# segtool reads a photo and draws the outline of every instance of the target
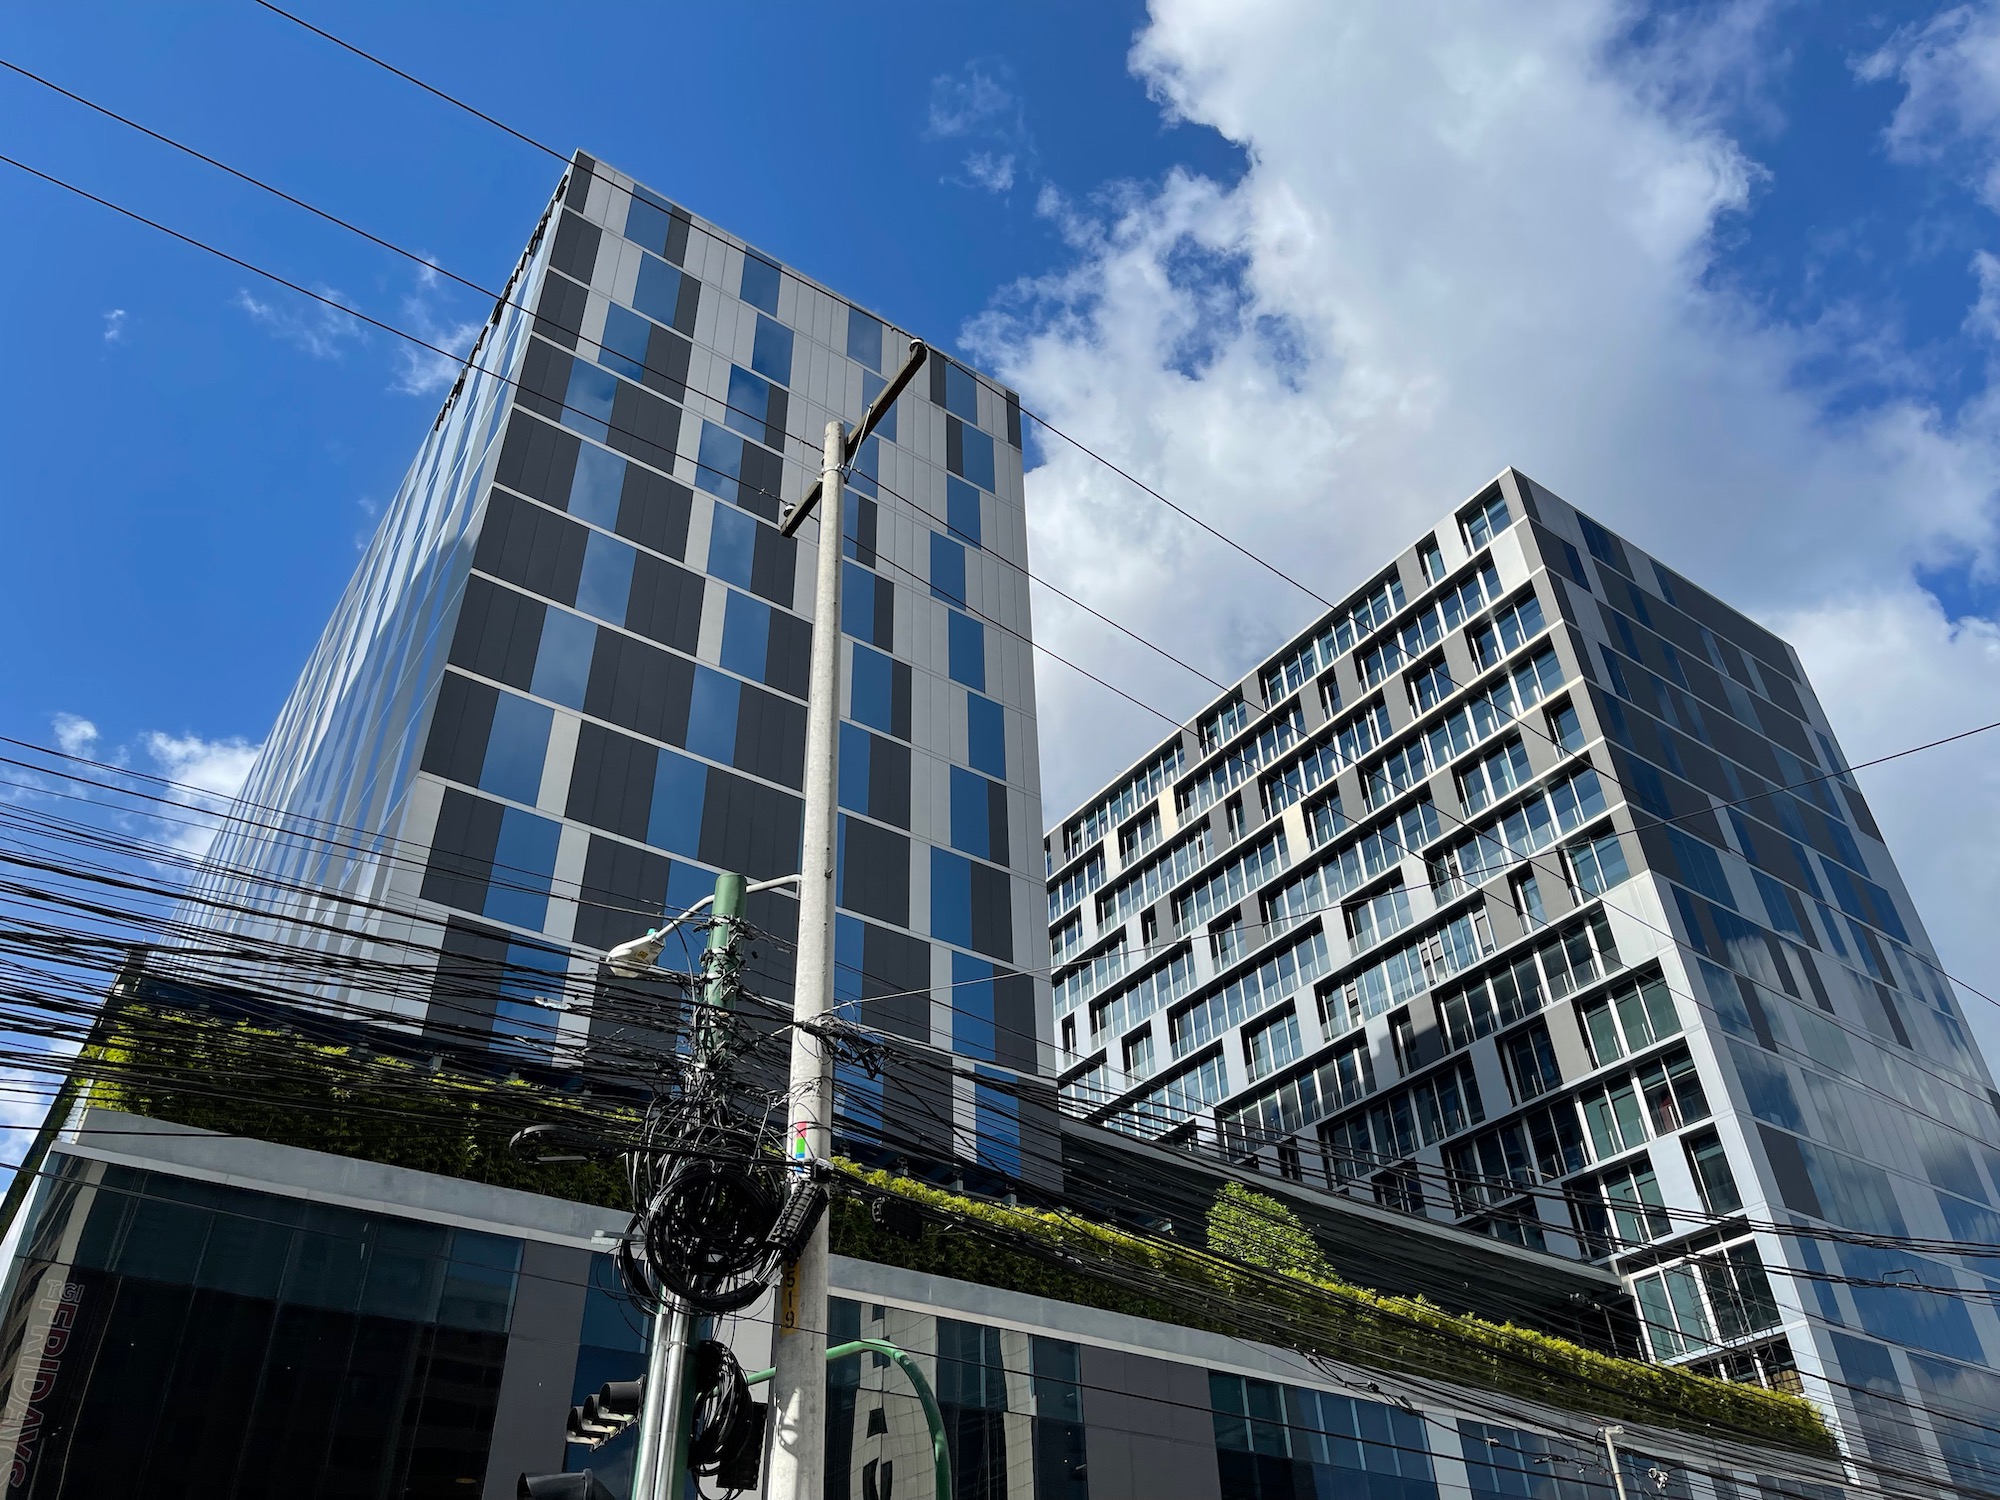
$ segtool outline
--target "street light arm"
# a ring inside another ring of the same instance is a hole
[[[892,379],[868,406],[860,422],[845,439],[843,453],[844,462],[851,463],[863,443],[874,431],[902,393],[911,383],[928,356],[928,346],[918,339],[911,339],[908,358]],[[788,536],[794,534],[807,515],[818,505],[822,485],[816,480],[800,501],[785,512],[780,524],[781,533]]]
[[[650,930],[643,936],[620,944],[607,951],[604,962],[613,972],[622,978],[643,978],[656,965],[666,940],[678,926],[710,907],[714,899],[712,894],[703,898],[660,928]],[[746,885],[746,894],[797,884],[800,876],[793,874]]]

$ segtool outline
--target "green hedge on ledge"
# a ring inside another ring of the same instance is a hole
[[[864,1195],[837,1196],[831,1216],[833,1249],[849,1257],[1225,1334],[1267,1339],[1275,1321],[1300,1349],[1365,1367],[1425,1376],[1585,1412],[1824,1454],[1837,1452],[1816,1407],[1801,1398],[1605,1355],[1519,1327],[1446,1313],[1424,1301],[1390,1297],[1344,1283],[1315,1254],[1281,1231],[1235,1238],[1267,1263],[1258,1268],[1067,1215],[964,1198],[916,1181],[843,1165],[860,1184],[912,1200],[931,1214],[919,1238],[907,1240],[876,1225]],[[506,1139],[524,1123],[569,1118],[616,1127],[602,1104],[524,1083],[438,1072],[400,1060],[315,1044],[279,1030],[164,1013],[128,1013],[82,1066],[93,1075],[90,1100],[98,1106],[194,1127],[621,1209],[630,1208],[623,1174],[614,1166],[591,1162],[535,1167],[509,1152]],[[1239,1188],[1218,1204],[1218,1212],[1282,1223],[1282,1205]],[[1159,1294],[1134,1291],[1130,1279],[1159,1286]]]

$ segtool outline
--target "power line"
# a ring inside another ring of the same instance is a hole
[[[299,288],[295,284],[291,284],[288,281],[288,286],[292,286],[292,290],[304,290],[304,288]],[[1102,678],[1094,678],[1094,680],[1098,680],[1102,686],[1110,686],[1110,684],[1105,684],[1102,682]],[[1068,441],[1068,434],[1061,434],[1058,431],[1058,436],[1064,436]],[[1178,727],[1178,722],[1177,722],[1171,718],[1167,722],[1174,722]],[[1950,736],[1950,738],[1962,738],[1962,736]],[[384,326],[386,329],[386,324],[376,324],[376,326]],[[154,223],[154,228],[162,228],[162,226],[157,226]],[[1158,498],[1162,498],[1162,502],[1164,502],[1164,496],[1158,496]],[[150,220],[142,220],[142,222],[148,222],[150,225]],[[310,294],[310,292],[305,292],[310,296],[314,296],[314,294]],[[1233,541],[1229,543],[1233,545],[1231,546],[1236,546]],[[1111,689],[1115,691],[1113,692],[1118,692],[1115,687]],[[38,174],[38,176],[46,176],[46,174]],[[60,186],[68,186],[68,184],[60,184]],[[104,200],[96,200],[96,202],[104,202]],[[186,236],[178,236],[178,238],[186,238]],[[244,262],[236,262],[236,264],[244,264]],[[1920,746],[1920,748],[1928,748],[1928,746]],[[1746,800],[1754,800],[1754,798],[1746,798]],[[26,170],[30,170],[32,173],[32,168],[26,168]],[[172,229],[167,231],[172,235]],[[1045,421],[1043,426],[1048,426]],[[1237,550],[1242,550],[1239,545]],[[1161,718],[1166,718],[1163,713]],[[120,210],[120,212],[126,212],[126,210]],[[338,306],[338,304],[332,304],[332,306]],[[1172,504],[1172,502],[1166,502],[1166,504]],[[1222,538],[1222,540],[1228,540],[1228,538]],[[1056,658],[1056,660],[1062,660],[1062,658]],[[1132,702],[1138,702],[1138,700],[1132,700]],[[1156,712],[1156,710],[1150,710],[1150,712]],[[1972,730],[1972,732],[1978,732],[1978,730]],[[1902,754],[1908,754],[1908,752],[1902,752]],[[1868,764],[1874,764],[1874,762],[1868,762]],[[1972,988],[1972,986],[1966,986],[1966,988]],[[16,164],[16,166],[20,166],[20,164]],[[1036,420],[1040,420],[1040,418],[1036,418]],[[1126,478],[1130,478],[1130,476],[1126,476]],[[1142,486],[1142,488],[1146,488],[1146,486]],[[1156,494],[1156,492],[1152,492],[1152,494]],[[1176,510],[1178,510],[1178,506],[1176,506]],[[1186,512],[1182,512],[1182,514],[1186,514]],[[1246,556],[1250,556],[1250,554],[1246,554]],[[1768,794],[1764,794],[1764,796],[1768,796]],[[316,28],[313,29],[316,30]],[[366,54],[363,55],[366,56]],[[386,66],[386,64],[383,65]],[[411,81],[414,82],[414,80]],[[88,196],[88,194],[85,195]],[[107,205],[110,206],[110,204]],[[254,270],[254,268],[251,269]],[[321,299],[324,300],[324,298]],[[369,321],[372,322],[372,320]],[[442,350],[439,351],[442,352]],[[1032,416],[1032,414],[1029,415]],[[1054,430],[1054,428],[1051,429]],[[1080,446],[1080,444],[1077,445]],[[1088,452],[1088,450],[1085,451]],[[1116,466],[1113,467],[1116,468]],[[1122,472],[1122,470],[1119,471]],[[1133,481],[1136,482],[1136,480]],[[1150,492],[1150,490],[1147,491]],[[1282,574],[1279,575],[1282,576]],[[1307,591],[1310,592],[1310,590]],[[1324,600],[1321,601],[1324,602]],[[1144,706],[1144,704],[1141,705]],[[1942,742],[1939,743],[1942,744]]]
[[[445,102],[472,115],[512,137],[560,161],[569,160],[563,153],[363,49],[266,0],[254,0],[258,5],[352,54],[365,60]]]

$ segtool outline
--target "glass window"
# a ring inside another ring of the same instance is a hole
[[[967,718],[968,762],[976,769],[1003,781],[1006,776],[1006,753],[1003,709],[997,702],[974,693],[967,693]]]
[[[976,425],[978,420],[976,379],[968,370],[948,360],[944,364],[945,374],[946,410],[968,422]]]
[[[876,372],[881,372],[883,352],[884,325],[871,315],[851,306],[848,311],[846,355]]]
[[[584,613],[615,625],[622,625],[625,620],[636,553],[630,544],[599,532],[591,532],[588,538],[577,593],[576,607]]]
[[[632,300],[633,306],[657,323],[674,325],[682,287],[682,272],[664,260],[649,254],[642,256]]]
[[[952,680],[983,692],[986,687],[985,641],[982,623],[968,615],[951,610],[948,614],[948,643],[949,675]]]
[[[509,1326],[513,1294],[521,1250],[520,1240],[460,1229],[453,1232],[451,1256],[439,1307],[439,1321],[449,1326],[489,1332],[505,1332]]]
[[[735,751],[740,685],[735,679],[698,664],[695,668],[689,712],[686,747],[689,751],[725,765],[732,764]]]
[[[597,628],[590,620],[551,606],[545,612],[530,691],[578,710],[584,704]]]
[[[779,302],[780,272],[776,266],[753,253],[745,252],[739,290],[742,300],[768,313],[777,314]]]
[[[1710,1215],[1728,1215],[1742,1209],[1742,1200],[1719,1137],[1712,1131],[1686,1138],[1684,1145],[1704,1208]]]
[[[609,424],[618,384],[614,374],[579,359],[572,364],[564,399],[565,406],[561,416],[563,425],[588,437],[604,442],[609,436]]]
[[[615,529],[626,470],[626,460],[608,450],[588,443],[581,445],[567,505],[569,513],[608,531]]]
[[[1470,547],[1475,550],[1486,545],[1492,537],[1511,523],[1506,504],[1502,495],[1496,491],[1462,517]]]
[[[665,748],[658,753],[647,837],[648,844],[693,858],[699,857],[700,836],[708,771],[700,763]]]
[[[1609,1002],[1602,998],[1584,1008],[1582,1017],[1594,1064],[1601,1067],[1620,1059],[1623,1053]]]
[[[716,506],[712,512],[712,525],[707,569],[712,576],[748,589],[751,583],[757,535],[757,522],[746,513]]]
[[[742,437],[704,420],[698,446],[696,480],[698,486],[733,503],[738,503],[743,451]]]
[[[850,716],[857,721],[892,735],[896,733],[893,709],[895,663],[892,658],[857,642],[853,647],[852,666],[850,674]]]
[[[508,692],[499,693],[479,781],[481,789],[510,800],[532,805],[537,801],[553,718],[552,708]]]
[[[1426,582],[1434,584],[1441,580],[1444,574],[1445,566],[1441,550],[1434,539],[1427,539],[1419,545],[1418,558],[1421,571]]]
[[[535,1000],[560,1000],[567,983],[567,957],[537,944],[515,943],[508,945],[507,956],[497,989],[492,1029],[495,1038],[507,1038],[545,1052],[551,1047],[557,1030],[558,1013]]]
[[[1571,703],[1565,702],[1549,712],[1550,735],[1566,752],[1577,753],[1582,750],[1584,742],[1579,716]]]
[[[561,829],[559,822],[510,807],[504,811],[482,914],[494,920],[540,931],[544,925]]]
[[[867,731],[852,723],[842,721],[839,727],[838,768],[838,806],[865,815],[869,813],[871,804],[871,749],[874,739]]]
[[[787,386],[791,383],[794,339],[793,331],[769,318],[759,316],[753,343],[752,370],[778,385]]]
[[[971,947],[971,865],[967,859],[934,846],[931,851],[931,914],[930,935],[939,941],[962,947]]]
[[[728,388],[727,409],[724,415],[724,425],[761,443],[765,441],[772,388],[770,381],[738,366],[732,366]]]
[[[1604,1181],[1604,1190],[1620,1240],[1628,1244],[1644,1243],[1669,1233],[1671,1226],[1657,1181],[1649,1165],[1643,1165],[1610,1174]]]
[[[771,610],[769,605],[749,595],[730,590],[726,595],[723,637],[720,654],[721,665],[727,670],[752,680],[763,681],[767,667]]]
[[[1716,850],[1704,841],[1694,838],[1678,827],[1669,826],[1666,830],[1685,883],[1700,894],[1733,910],[1737,909],[1737,904]]]
[[[1574,879],[1580,892],[1587,896],[1599,895],[1630,877],[1618,837],[1614,832],[1587,843],[1571,846],[1567,851]]]
[[[1546,924],[1547,914],[1536,876],[1531,872],[1515,878],[1514,891],[1516,909],[1530,929]]]
[[[957,443],[948,442],[948,450],[955,447],[958,451],[954,455],[948,451],[948,469],[989,492],[995,488],[995,451],[993,438],[972,425],[954,422],[947,432],[957,435]],[[949,462],[955,456],[957,463]]]
[[[933,596],[962,606],[966,605],[966,553],[963,545],[942,534],[930,533],[930,589]]]
[[[996,1058],[995,968],[992,964],[967,954],[953,953],[952,958],[952,1044],[954,1053],[990,1062]]]
[[[844,560],[840,606],[842,634],[885,647],[892,646],[892,640],[878,640],[877,602],[879,589],[893,587],[874,573],[854,562]]]
[[[990,782],[972,771],[954,765],[950,770],[951,843],[953,848],[986,859],[994,858],[992,843]]]
[[[946,479],[947,525],[953,535],[971,546],[978,547],[982,541],[981,504],[980,491],[957,477],[948,475]]]
[[[647,319],[614,303],[608,309],[600,343],[599,363],[616,373],[634,381],[642,381],[646,370],[647,349],[653,326]]]
[[[1518,1098],[1524,1102],[1558,1086],[1562,1080],[1547,1028],[1539,1021],[1504,1039],[1501,1051],[1516,1088]]]

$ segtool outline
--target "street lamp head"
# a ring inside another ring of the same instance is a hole
[[[605,962],[615,975],[625,978],[643,978],[655,967],[663,948],[668,929],[650,929],[645,935],[617,945],[606,954]]]

